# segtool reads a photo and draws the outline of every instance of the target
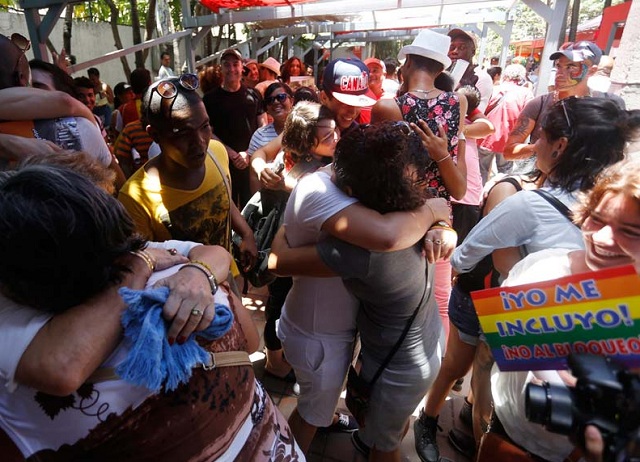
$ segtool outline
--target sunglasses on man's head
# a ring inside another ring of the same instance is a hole
[[[153,88],[153,91],[158,93],[163,99],[170,99],[175,97],[178,93],[178,89],[173,81],[169,80],[161,81]],[[196,91],[199,87],[199,80],[196,75],[187,73],[180,76],[178,82],[182,88],[191,91]]]
[[[285,93],[281,93],[279,94],[274,96],[270,96],[265,98],[265,104],[270,105],[277,101],[277,102],[281,103],[281,104],[285,102],[289,96],[289,95]]]
[[[31,48],[31,44],[30,40],[18,33],[13,33],[10,38],[11,42],[15,45],[24,53],[30,49]]]
[[[162,80],[153,86],[146,107],[146,118],[148,122],[150,119],[149,115],[154,93],[158,93],[162,99],[172,99],[169,109],[169,118],[171,118],[171,114],[174,102],[178,93],[178,88],[173,80]],[[179,85],[186,90],[191,91],[196,91],[199,87],[199,80],[196,74],[185,73],[181,75],[178,80]]]

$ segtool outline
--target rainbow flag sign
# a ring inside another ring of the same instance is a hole
[[[640,279],[633,266],[625,266],[569,276],[554,280],[518,286],[497,288],[473,292],[471,294],[483,330],[498,366],[501,371],[567,369],[566,358],[570,353],[588,353],[608,356],[629,367],[640,367]]]

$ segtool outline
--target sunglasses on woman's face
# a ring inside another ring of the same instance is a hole
[[[289,96],[285,93],[281,93],[279,94],[274,96],[270,96],[265,98],[265,104],[270,105],[276,102],[276,101],[282,104],[287,100]]]

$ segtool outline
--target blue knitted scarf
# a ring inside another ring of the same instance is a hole
[[[206,330],[192,334],[183,344],[169,345],[167,338],[168,324],[162,317],[162,309],[169,295],[169,290],[166,286],[154,289],[136,290],[122,288],[118,291],[128,306],[121,318],[125,337],[133,344],[124,362],[117,366],[116,372],[123,380],[138,386],[143,386],[155,392],[159,392],[163,384],[166,391],[174,390],[181,383],[186,383],[190,379],[193,367],[200,363],[208,364],[210,356],[195,340],[196,335],[212,341],[222,336],[230,329],[233,322],[233,314],[227,306],[215,303],[215,316],[210,326]]]

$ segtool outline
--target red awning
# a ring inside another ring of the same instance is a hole
[[[233,9],[254,7],[265,6],[270,7],[285,6],[289,6],[293,4],[304,3],[310,2],[315,0],[200,0],[201,4],[216,13],[218,13],[220,8]]]

